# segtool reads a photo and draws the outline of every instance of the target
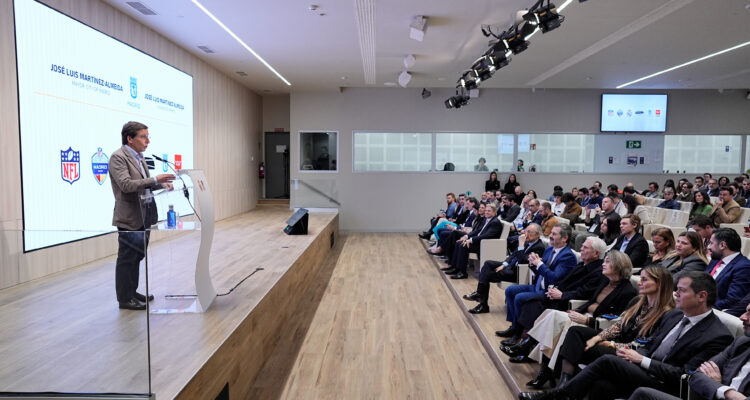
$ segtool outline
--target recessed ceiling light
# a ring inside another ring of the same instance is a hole
[[[620,89],[665,73],[670,72],[675,70],[707,59],[729,52],[736,50],[745,46],[750,45],[750,40],[732,47],[713,53],[707,55],[672,67],[640,78],[624,84],[618,86],[615,88]]]
[[[197,0],[192,0],[193,4],[194,4],[226,32],[233,38],[243,47],[248,51],[266,66],[270,70],[286,84],[289,86],[292,84],[286,79],[267,62],[258,54],[243,41],[232,31],[222,22],[207,9]]]

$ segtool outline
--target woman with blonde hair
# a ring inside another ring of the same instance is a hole
[[[636,346],[646,344],[657,329],[664,314],[675,307],[673,296],[673,282],[671,274],[664,268],[652,265],[644,268],[641,272],[641,278],[638,286],[640,296],[633,300],[632,304],[612,326],[599,332],[590,327],[580,326],[571,327],[560,349],[561,367],[560,386],[575,374],[578,364],[588,364],[600,357],[607,354],[615,354],[618,347],[630,346],[632,342]],[[614,254],[607,255],[620,262],[622,253]]]
[[[676,242],[672,231],[668,228],[661,227],[663,228],[658,228],[652,231],[651,238],[654,248],[654,252],[646,261],[645,265],[660,264],[668,255],[674,251]]]

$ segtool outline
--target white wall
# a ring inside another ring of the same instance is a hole
[[[291,94],[291,178],[310,182],[342,203],[340,221],[341,229],[352,231],[413,231],[424,229],[427,218],[442,206],[445,192],[470,190],[475,193],[483,189],[484,175],[454,173],[352,173],[352,132],[360,130],[391,132],[473,132],[508,133],[598,133],[601,91],[595,90],[506,90],[482,90],[480,98],[472,100],[472,104],[459,110],[447,110],[442,102],[452,94],[452,90],[433,90],[433,96],[423,101],[420,96],[421,88],[402,89],[362,88],[346,89],[342,92],[308,92]],[[750,103],[744,97],[744,91],[670,91],[668,123],[668,134],[737,134],[750,132]],[[330,130],[339,132],[339,173],[298,172],[298,134],[299,130]],[[622,186],[630,180],[643,189],[651,179],[661,183],[668,177],[661,174],[527,174],[519,175],[519,180],[524,186],[537,189],[541,195],[548,194],[556,183],[568,188],[591,183],[595,180]],[[300,185],[297,190],[292,186],[292,205],[323,207],[332,204]]]

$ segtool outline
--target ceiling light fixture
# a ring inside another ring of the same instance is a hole
[[[470,98],[470,96],[466,94],[465,90],[459,86],[456,91],[456,95],[451,97],[444,102],[445,107],[449,109],[454,108],[458,109],[463,106],[467,105]]]
[[[267,62],[258,54],[243,41],[232,31],[223,23],[216,17],[197,0],[192,0],[193,5],[194,4],[226,32],[248,51],[260,61],[271,71],[285,83],[286,85],[291,86],[291,83],[286,79]]]
[[[745,46],[750,45],[750,40],[732,47],[710,54],[664,70],[648,75],[624,84],[618,86],[615,88],[620,89],[631,85],[675,70],[719,55],[736,50]]]
[[[423,41],[427,25],[428,17],[419,15],[413,17],[410,26],[410,38],[421,42]]]
[[[537,27],[541,30],[543,34],[553,30],[559,27],[565,18],[557,13],[555,5],[548,0],[546,5],[543,5],[544,0],[539,0],[530,10],[528,13],[523,16],[523,19],[533,26]],[[531,37],[528,34],[526,38]]]
[[[403,63],[405,67],[406,68],[408,69],[412,68],[415,64],[416,60],[414,55],[413,54],[409,54],[404,58]]]
[[[410,81],[412,77],[412,75],[406,71],[402,71],[399,75],[398,78],[398,82],[401,87],[406,87]]]

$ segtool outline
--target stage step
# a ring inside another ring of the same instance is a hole
[[[288,207],[290,203],[289,199],[259,199],[257,205],[260,206],[284,206]]]

